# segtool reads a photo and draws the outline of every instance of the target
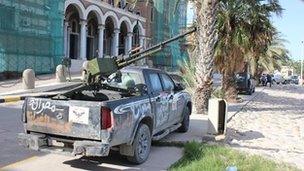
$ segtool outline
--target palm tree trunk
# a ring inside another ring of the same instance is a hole
[[[254,57],[253,66],[252,65],[253,70],[252,68],[252,74],[255,80],[258,81],[259,81],[260,76],[258,70],[258,66],[259,58],[258,57]]]
[[[224,90],[225,94],[225,99],[229,102],[235,102],[237,99],[237,95],[236,82],[235,73],[232,71],[230,71],[226,70],[223,75],[222,84],[222,89]]]
[[[213,70],[214,64],[214,50],[215,44],[217,40],[217,32],[215,27],[216,21],[216,17],[218,2],[218,0],[197,0],[193,2],[195,2],[197,17],[198,30],[197,34],[198,44],[198,55],[196,67],[196,71],[197,87],[195,93],[195,103],[196,109],[198,114],[207,114],[208,108],[208,101],[211,96],[213,86],[212,77]]]

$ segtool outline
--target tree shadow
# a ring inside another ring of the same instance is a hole
[[[227,141],[228,143],[235,139],[235,140],[240,141],[245,141],[257,139],[261,138],[265,138],[265,136],[260,132],[251,130],[243,132],[237,130],[232,128],[227,128]]]
[[[295,93],[294,99],[293,97],[288,97],[276,95],[275,96],[271,95],[270,94],[270,93],[266,91],[259,92],[259,97],[255,99],[253,103],[248,106],[246,106],[243,110],[247,111],[264,112],[271,111],[275,112],[273,113],[274,115],[276,111],[286,111],[286,115],[290,113],[287,111],[303,111],[304,109],[304,99],[298,97],[303,94],[301,94],[302,91],[304,95],[304,90],[302,87],[300,90],[296,90],[292,93]],[[273,90],[276,91],[285,91],[289,92],[294,90],[290,90],[278,89],[277,88]],[[302,112],[297,112],[299,113],[294,112],[293,114],[297,114],[302,115]]]

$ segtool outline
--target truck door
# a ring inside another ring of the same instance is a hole
[[[164,93],[159,74],[156,72],[149,72],[148,75],[148,79],[150,83],[149,89],[152,107],[153,112],[155,116],[154,119],[154,127],[156,132],[166,128],[169,118],[169,104],[167,99],[167,95],[168,94]]]
[[[163,85],[164,93],[165,93],[167,97],[167,101],[169,105],[169,110],[168,108],[169,116],[169,121],[170,125],[174,124],[181,120],[181,112],[182,106],[178,106],[180,98],[179,95],[174,93],[174,83],[170,77],[166,74],[165,73],[161,73],[160,75],[162,84]]]

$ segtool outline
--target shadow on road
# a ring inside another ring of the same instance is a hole
[[[63,162],[63,164],[66,164],[71,166],[71,167],[85,170],[92,171],[96,171],[105,170],[109,171],[126,170],[134,170],[134,167],[136,167],[136,165],[133,165],[126,160],[126,157],[124,157],[115,152],[113,152],[107,157],[82,157],[78,159],[71,160]],[[113,165],[119,165],[119,168],[115,169],[114,170]],[[127,169],[130,167],[132,167],[132,169]],[[138,167],[138,170],[140,170],[140,167]]]
[[[242,132],[234,129],[232,128],[227,128],[227,133],[229,136],[228,143],[232,141],[234,139],[238,141],[245,141],[257,139],[261,138],[265,138],[265,137],[261,132],[250,130],[251,131],[246,131]]]

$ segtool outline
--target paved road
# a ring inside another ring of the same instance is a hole
[[[6,104],[8,105],[1,104],[0,107],[0,168],[8,164],[36,155],[41,154],[42,153],[35,152],[25,149],[18,145],[16,140],[16,136],[18,132],[23,132],[23,128],[22,123],[20,118],[21,114],[21,103],[16,103],[18,104]]]
[[[228,143],[233,147],[251,153],[264,155],[264,156],[280,162],[287,162],[298,167],[302,170],[304,170],[304,122],[304,88],[299,86],[289,85],[276,85],[271,88],[267,87],[255,98],[253,102],[248,104],[244,109],[236,115],[228,125],[227,136]]]

